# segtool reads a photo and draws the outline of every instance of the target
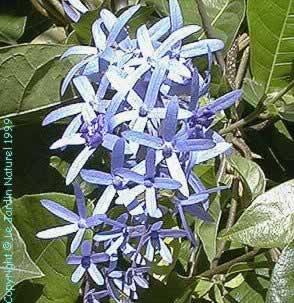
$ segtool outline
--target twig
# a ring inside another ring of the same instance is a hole
[[[226,159],[225,155],[221,155],[220,158],[220,164],[218,170],[216,174],[216,178],[217,184],[218,186],[220,182],[222,177],[223,176],[226,169]]]
[[[250,114],[244,118],[231,125],[224,129],[220,130],[220,134],[222,135],[230,132],[238,128],[246,126],[248,124],[257,118],[266,108],[265,103],[274,104],[294,87],[294,78],[288,85],[288,86],[283,89],[271,99],[268,100],[268,99],[266,95],[263,96],[259,101],[254,111]],[[266,102],[267,99],[268,101]]]
[[[87,298],[87,294],[89,293],[90,288],[90,284],[88,275],[86,273],[85,278],[85,283],[83,295],[83,302],[86,303],[88,302]]]
[[[230,209],[229,214],[226,225],[226,230],[230,229],[233,225],[235,221],[237,210],[237,200],[239,188],[239,179],[235,177],[233,181],[232,190],[232,197]],[[212,269],[216,268],[221,257],[224,251],[227,240],[222,240],[220,244],[216,255],[213,261],[212,260],[211,269]]]
[[[265,94],[260,100],[257,105],[255,109],[252,113],[240,120],[232,124],[226,128],[221,130],[219,132],[221,135],[226,134],[238,128],[242,127],[246,125],[254,120],[258,117],[260,113],[262,113],[265,109],[266,108],[264,103],[267,98]]]
[[[195,0],[198,8],[199,14],[200,14],[204,30],[206,34],[207,38],[216,38],[213,32],[214,32],[213,28],[210,22],[208,15],[207,15],[205,6],[202,0]],[[225,61],[223,55],[219,52],[216,53],[216,58],[220,66],[222,73],[225,74]]]
[[[243,255],[225,263],[218,266],[213,269],[211,269],[199,274],[198,276],[200,276],[210,278],[214,276],[215,274],[219,274],[225,272],[233,265],[240,262],[244,262],[251,259],[257,255],[263,253],[263,251],[259,249],[253,249],[253,250]]]
[[[235,86],[237,89],[241,87],[244,77],[244,76],[246,72],[248,63],[250,50],[249,47],[247,47],[244,52],[242,56],[240,64],[238,69],[236,78],[235,82]]]

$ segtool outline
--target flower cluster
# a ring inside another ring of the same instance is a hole
[[[160,258],[169,265],[173,262],[172,252],[165,239],[189,238],[193,245],[198,245],[187,220],[187,214],[211,221],[208,211],[210,194],[224,189],[224,187],[206,189],[193,170],[194,166],[228,151],[230,147],[218,133],[212,130],[212,124],[217,113],[231,106],[240,98],[241,92],[237,89],[204,106],[200,105],[200,99],[209,94],[212,53],[223,49],[223,42],[214,38],[187,43],[183,41],[201,29],[195,25],[184,26],[181,11],[177,0],[169,0],[171,16],[162,19],[149,28],[145,24],[139,27],[134,38],[130,37],[126,25],[141,7],[133,6],[117,17],[107,10],[102,10],[99,19],[92,24],[94,46],[76,46],[69,49],[63,56],[84,55],[83,60],[73,67],[62,83],[62,95],[71,82],[80,96],[80,102],[62,107],[50,113],[43,121],[44,126],[65,118],[72,118],[61,137],[52,145],[50,149],[63,149],[72,145],[81,146],[81,150],[71,165],[65,183],[74,185],[78,215],[53,201],[42,201],[43,206],[52,213],[68,222],[68,224],[42,231],[36,236],[46,239],[75,234],[70,247],[70,253],[67,262],[77,267],[72,276],[72,281],[77,284],[83,277],[90,278],[91,289],[86,295],[88,302],[96,302],[108,296],[120,303],[123,296],[131,300],[138,298],[137,288],[148,288],[148,273],[155,258]],[[78,176],[104,190],[95,203],[93,212],[88,217],[85,197],[75,179]],[[109,173],[84,167],[91,155],[102,148],[111,152],[111,167]],[[192,58],[204,55],[208,57],[208,70],[201,75],[192,63]],[[167,216],[179,217],[180,228],[166,228],[165,220]],[[161,203],[163,191],[170,197],[170,206]],[[82,13],[82,7],[78,8],[79,1],[66,0]],[[93,235],[92,240],[84,240],[87,230]],[[122,266],[122,258],[130,265]]]

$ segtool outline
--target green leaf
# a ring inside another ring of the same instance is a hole
[[[0,112],[0,118],[7,117],[14,117],[27,114],[60,104],[60,96],[59,92],[61,80],[67,73],[72,65],[69,60],[64,60],[60,61],[60,57],[68,47],[61,45],[36,45],[24,44],[13,47],[5,47],[0,49],[0,98],[2,101]]]
[[[17,40],[22,36],[24,32],[27,19],[27,17],[20,16],[4,15],[0,15],[0,42],[3,42],[9,44],[16,44]]]
[[[214,33],[215,37],[220,39],[224,41],[225,45],[225,53],[231,46],[237,34],[241,24],[245,16],[245,0],[203,0],[208,15],[211,23],[214,29]],[[201,18],[198,11],[197,5],[195,0],[181,0],[179,2],[182,9],[185,24],[201,24]],[[162,1],[154,0],[146,0],[147,4],[152,4],[157,10],[161,15],[169,15],[168,1],[160,0]],[[201,38],[203,38],[205,34],[201,34]]]
[[[294,103],[290,103],[292,104],[284,104],[280,110],[279,112],[279,116],[283,119],[292,122],[294,122]]]
[[[269,289],[267,294],[266,303],[289,303],[294,301],[294,244],[292,243],[285,248],[280,256],[278,261],[274,268],[272,275]]]
[[[198,298],[200,298],[206,295],[214,285],[214,283],[208,280],[200,279],[198,281],[193,294]]]
[[[248,159],[242,157],[238,155],[234,155],[226,159],[229,163],[236,171],[239,175],[245,188],[245,193],[242,195],[246,203],[247,203],[254,199],[261,194],[264,193],[266,185],[266,181],[264,173],[260,167],[254,162]]]
[[[44,275],[37,265],[33,262],[28,253],[26,247],[26,245],[14,225],[12,225],[6,218],[10,218],[8,213],[12,212],[7,207],[7,214],[4,207],[2,212],[0,208],[0,215],[1,219],[0,224],[0,232],[1,244],[2,252],[0,256],[0,270],[4,273],[5,270],[9,268],[9,266],[13,264],[13,273],[12,271],[14,285],[18,284],[25,280],[40,278],[44,276]],[[6,287],[9,286],[8,279],[6,280],[3,276],[0,282],[0,300],[6,292]],[[4,250],[4,244],[7,242],[12,244],[12,247],[10,249]],[[5,266],[4,267],[4,262],[7,262]]]
[[[293,24],[294,4],[294,0],[282,0],[278,1],[274,0],[248,0],[248,17],[250,37],[251,65],[251,69],[255,80],[264,84],[265,93],[287,86],[291,78],[294,56]]]
[[[294,160],[293,147],[294,149],[294,139],[290,128],[285,122],[280,120],[281,121],[277,121],[274,125],[274,129],[272,132],[272,144],[274,148],[277,152],[278,158],[277,160]]]
[[[225,303],[264,303],[265,301],[265,296],[268,284],[269,283],[267,278],[261,275],[257,275],[256,273],[250,273],[245,275],[245,281],[238,287],[234,289],[229,293],[229,297],[225,299]]]
[[[245,100],[247,102],[252,106],[255,108],[261,98],[262,98],[264,89],[263,88],[262,84],[258,83],[251,79],[248,78],[244,79],[242,90],[243,90],[243,97]]]
[[[73,267],[66,264],[65,260],[68,254],[67,237],[50,240],[41,240],[36,238],[36,233],[42,230],[52,227],[64,224],[64,222],[48,212],[41,204],[39,200],[46,199],[53,200],[70,209],[74,209],[75,201],[74,196],[55,193],[44,194],[27,196],[14,200],[14,223],[21,235],[27,245],[28,253],[37,266],[41,269],[45,276],[42,278],[33,280],[33,284],[43,284],[43,289],[41,295],[36,302],[39,303],[72,303],[76,301],[79,296],[79,286],[71,283],[70,279]]]
[[[284,247],[290,243],[294,237],[294,206],[293,202],[294,196],[294,180],[291,180],[276,187],[257,197],[249,207],[245,211],[237,222],[223,237],[224,239],[233,240],[255,247],[265,248]]]
[[[55,26],[53,27],[52,27],[47,30],[39,35],[31,41],[31,44],[55,44],[64,43],[67,37],[66,38],[66,33],[65,28],[60,26],[60,27]]]

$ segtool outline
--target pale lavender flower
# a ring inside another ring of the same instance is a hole
[[[120,271],[115,271],[111,272],[108,276],[112,279],[114,285],[129,298],[133,300],[138,300],[137,288],[138,286],[141,288],[147,289],[149,286],[149,284],[145,277],[147,272],[151,269],[148,267],[142,267],[138,268],[129,268],[126,272]]]
[[[111,162],[111,172],[109,173],[93,170],[87,170],[85,169],[81,171],[81,175],[84,180],[90,183],[99,185],[106,186],[105,190],[97,202],[96,206],[94,210],[94,214],[103,214],[107,212],[112,202],[116,195],[121,196],[124,204],[127,208],[132,201],[127,202],[127,201],[124,197],[130,196],[127,185],[128,179],[122,178],[118,173],[117,175],[117,170],[123,167],[124,163],[125,153],[125,143],[124,139],[118,139],[114,146],[112,153]],[[136,209],[136,213],[131,211],[131,214],[135,215],[143,212],[143,209]]]
[[[94,236],[94,240],[98,242],[106,242],[106,248],[105,252],[110,256],[117,254],[119,249],[124,253],[125,251],[127,255],[132,255],[134,251],[128,242],[130,238],[131,239],[140,237],[144,234],[146,229],[144,225],[128,226],[127,224],[128,218],[128,214],[121,214],[115,221],[108,218],[104,218],[103,222],[113,227],[112,230],[99,232]]]
[[[170,229],[162,229],[163,222],[160,221],[153,224],[150,229],[148,233],[144,238],[143,244],[146,245],[146,251],[145,255],[146,259],[152,262],[154,258],[156,251],[158,250],[160,255],[164,261],[171,265],[173,261],[172,255],[170,250],[163,240],[163,239],[168,238],[179,238],[186,237],[187,235],[186,231],[182,230]]]
[[[86,240],[82,244],[81,250],[82,254],[81,256],[71,255],[67,258],[67,263],[71,265],[78,265],[72,275],[71,279],[73,283],[78,283],[84,275],[87,272],[94,282],[98,285],[104,285],[104,278],[102,272],[96,267],[100,263],[105,263],[109,261],[109,256],[104,253],[92,253],[92,246],[91,241]]]
[[[69,222],[69,224],[61,226],[48,229],[37,233],[37,237],[43,239],[50,239],[64,236],[76,233],[76,234],[71,244],[70,249],[72,253],[76,251],[79,247],[82,240],[87,229],[91,229],[103,223],[100,220],[101,216],[98,215],[87,217],[87,213],[86,204],[85,198],[78,184],[74,183],[74,187],[76,199],[78,214],[77,214],[55,202],[48,200],[42,200],[41,202],[44,207],[52,213],[65,221]]]
[[[178,157],[179,153],[203,150],[207,150],[215,146],[215,144],[212,140],[202,139],[187,139],[176,135],[179,108],[177,98],[173,97],[168,106],[166,113],[166,117],[164,121],[162,139],[145,133],[130,131],[123,132],[122,134],[126,139],[151,148],[156,150],[165,161],[169,170],[171,177],[182,184],[182,187],[179,189],[184,195],[188,195],[189,193],[186,177]]]
[[[144,176],[141,175],[129,170],[123,169],[118,169],[117,174],[124,178],[128,179],[138,185],[133,188],[129,190],[129,196],[123,197],[118,199],[128,199],[130,202],[134,200],[134,198],[144,193],[145,195],[146,210],[148,214],[152,217],[157,218],[162,217],[162,213],[157,204],[157,190],[162,189],[176,190],[181,187],[181,183],[178,182],[169,178],[156,177],[156,166],[155,151],[150,149],[147,153],[146,158],[145,166],[146,166],[145,170],[146,172]]]
[[[62,0],[62,2],[64,9],[66,13],[74,22],[78,22],[82,14],[86,14],[84,13],[88,12],[88,8],[79,0]]]

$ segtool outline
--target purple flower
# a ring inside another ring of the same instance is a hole
[[[145,277],[146,273],[151,269],[148,267],[143,267],[139,268],[129,268],[126,272],[120,271],[115,271],[111,272],[108,276],[112,279],[114,285],[129,298],[133,300],[138,300],[137,288],[138,286],[142,288],[147,289],[149,286],[148,282]]]
[[[88,10],[88,8],[79,0],[62,0],[62,2],[64,9],[66,13],[74,22],[78,22],[81,16],[81,14],[85,14]]]
[[[181,183],[182,187],[179,189],[184,195],[188,195],[189,193],[186,177],[180,162],[178,155],[179,153],[203,150],[207,150],[214,147],[215,143],[211,140],[203,139],[192,139],[182,138],[176,134],[179,108],[177,98],[172,98],[168,105],[163,126],[163,133],[162,138],[160,138],[144,133],[129,131],[122,133],[122,134],[126,139],[151,148],[155,149],[161,156],[165,160],[171,176],[175,180]]]
[[[107,187],[97,202],[96,206],[94,210],[94,214],[103,214],[107,212],[114,198],[117,194],[121,197],[129,196],[128,188],[126,185],[128,181],[127,179],[123,178],[118,174],[117,175],[117,170],[123,167],[124,163],[125,151],[125,143],[124,139],[119,139],[115,144],[113,149],[111,161],[111,172],[109,173],[93,170],[87,170],[85,169],[81,171],[81,175],[84,180],[90,183],[94,184],[103,185]],[[127,205],[133,201],[129,201],[129,203],[124,202],[123,204],[127,207]],[[124,198],[123,201],[127,201]],[[143,211],[141,209],[141,214]]]
[[[78,215],[53,201],[47,200],[42,200],[41,202],[44,207],[48,210],[55,215],[68,222],[69,224],[58,227],[51,228],[44,231],[39,232],[37,235],[38,238],[45,239],[50,239],[60,237],[71,234],[76,233],[76,234],[71,244],[70,250],[73,254],[79,247],[85,233],[87,229],[91,229],[96,226],[103,223],[100,220],[102,216],[93,216],[87,217],[87,212],[85,199],[83,194],[78,184],[74,183],[74,187],[78,212]]]
[[[97,267],[97,264],[104,263],[109,261],[109,256],[104,253],[92,253],[92,246],[91,242],[87,240],[82,243],[81,252],[82,252],[82,256],[70,255],[67,259],[67,263],[71,265],[79,265],[73,273],[71,279],[73,283],[78,283],[86,272],[88,273],[94,282],[98,285],[104,285],[104,278],[101,272]]]
[[[173,262],[172,255],[168,247],[163,240],[165,238],[177,238],[186,237],[187,235],[186,231],[182,230],[166,229],[162,229],[163,222],[160,221],[153,224],[150,229],[149,233],[144,238],[143,244],[146,244],[146,251],[145,255],[146,259],[152,262],[154,258],[156,250],[158,250],[160,255],[164,261],[170,264]]]
[[[128,242],[130,238],[131,239],[137,238],[141,236],[145,233],[145,226],[143,225],[127,226],[128,214],[123,214],[118,217],[115,221],[108,218],[103,218],[103,222],[107,224],[112,225],[112,229],[108,231],[99,232],[94,236],[94,240],[98,242],[103,242],[107,241],[106,248],[106,253],[111,256],[116,254],[120,248],[124,254],[125,251],[127,255],[132,255],[134,251]]]
[[[121,199],[128,199],[130,202],[143,193],[145,193],[146,209],[148,214],[152,217],[158,218],[162,217],[162,213],[157,205],[157,201],[156,190],[160,189],[164,189],[175,190],[181,187],[181,183],[177,181],[167,178],[156,177],[155,150],[148,150],[146,157],[145,168],[146,174],[143,176],[132,171],[128,170],[122,168],[117,170],[117,174],[139,185],[129,190],[129,196],[123,197],[118,198]]]

